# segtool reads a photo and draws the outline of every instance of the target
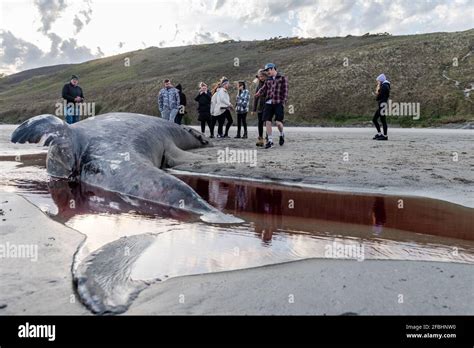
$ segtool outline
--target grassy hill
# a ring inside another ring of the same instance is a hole
[[[290,89],[289,105],[294,109],[294,114],[287,113],[287,125],[326,125],[359,124],[370,120],[376,106],[373,94],[375,77],[383,71],[392,82],[392,100],[398,102],[421,103],[421,118],[417,121],[409,117],[390,118],[389,123],[405,126],[427,126],[474,121],[473,92],[468,97],[464,90],[472,87],[474,80],[474,29],[465,32],[427,34],[406,36],[366,35],[358,37],[301,39],[297,38],[283,38],[260,41],[223,43],[169,48],[154,47],[82,63],[46,67],[25,71],[0,79],[0,123],[17,123],[37,114],[55,112],[55,103],[59,101],[61,89],[72,73],[79,75],[88,102],[95,101],[97,114],[113,111],[124,111],[158,115],[156,97],[165,77],[170,77],[175,84],[181,83],[189,100],[186,122],[196,123],[196,115],[194,98],[199,81],[212,83],[225,74],[231,81],[246,80],[254,91],[253,80],[256,70],[267,62],[274,62],[289,79]],[[234,98],[237,91],[233,88],[230,92]],[[125,58],[130,59],[130,66],[126,66]],[[453,65],[453,59],[457,59],[457,66]]]

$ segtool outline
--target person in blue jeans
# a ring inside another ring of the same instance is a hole
[[[249,104],[250,94],[248,90],[246,89],[246,85],[244,81],[238,81],[238,94],[236,100],[236,108],[235,108],[237,115],[238,122],[237,129],[237,134],[234,138],[241,138],[241,133],[242,125],[244,130],[242,138],[246,139],[248,137],[247,132],[247,124],[246,120],[247,114],[249,110]]]
[[[164,87],[160,91],[158,97],[158,102],[159,108],[162,118],[170,121],[175,122],[176,115],[178,114],[180,103],[180,98],[178,89],[174,87],[169,79],[164,79]]]
[[[77,75],[72,75],[69,83],[64,85],[62,91],[62,98],[66,100],[66,105],[64,111],[65,119],[68,124],[73,124],[80,121],[80,113],[81,109],[79,103],[82,103],[84,99],[84,95],[82,89],[78,84],[79,78]]]

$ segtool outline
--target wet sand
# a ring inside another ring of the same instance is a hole
[[[350,312],[361,314],[393,314],[398,315],[413,314],[474,314],[474,277],[473,266],[453,263],[367,260],[362,262],[338,260],[315,260],[314,259],[243,270],[176,278],[151,286],[142,292],[127,313],[132,314],[325,314],[339,315]],[[218,150],[231,149],[255,149],[256,128],[249,128],[249,139],[215,139],[213,148],[192,151],[203,156],[173,169],[205,174],[281,182],[316,185],[324,189],[421,196],[444,200],[474,208],[474,156],[472,144],[474,132],[461,130],[427,129],[390,129],[388,142],[378,142],[371,139],[374,134],[373,129],[316,129],[286,129],[286,144],[281,148],[277,143],[273,149],[257,149],[257,166],[235,163],[218,163]],[[293,305],[288,302],[292,293],[295,299]],[[404,303],[398,303],[399,295],[403,295]],[[230,137],[234,136],[235,128],[231,128]],[[348,155],[348,161],[344,161],[344,155]]]
[[[83,235],[52,220],[44,214],[36,207],[18,195],[13,193],[0,192],[0,208],[3,214],[0,218],[0,244],[5,245],[26,246],[37,245],[37,260],[33,257],[11,257],[1,258],[0,280],[0,315],[12,314],[19,315],[28,315],[49,314],[53,315],[78,314],[86,314],[90,313],[78,300],[73,288],[71,268],[72,257],[84,239]],[[29,256],[34,256],[32,251]]]
[[[204,157],[176,167],[174,169],[214,175],[290,182],[294,184],[307,184],[316,185],[322,188],[355,192],[385,193],[422,196],[444,200],[474,208],[474,154],[473,150],[474,130],[424,129],[389,129],[389,142],[371,140],[375,131],[370,128],[289,128],[285,130],[286,142],[282,148],[277,144],[278,132],[274,130],[275,147],[267,150],[259,149],[257,153],[257,164],[254,168],[248,164],[218,163],[218,150],[228,149],[255,149],[256,127],[249,129],[249,139],[213,139],[214,148],[192,150]],[[235,126],[229,131],[232,138],[235,134]]]
[[[200,314],[243,315],[431,315],[474,315],[474,274],[472,265],[432,262],[396,261],[383,261],[367,260],[362,262],[343,260],[310,259],[287,263],[243,270],[175,278],[145,289],[131,306],[126,314],[155,314],[196,315]]]

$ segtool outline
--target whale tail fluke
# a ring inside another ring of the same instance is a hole
[[[207,223],[228,224],[239,224],[244,222],[245,221],[232,215],[222,213],[218,211],[216,212],[212,212],[206,213],[200,216],[201,220]]]
[[[54,115],[48,114],[43,114],[30,118],[17,127],[10,138],[13,143],[42,143],[47,147],[53,139],[64,136],[70,129],[66,123]]]
[[[134,236],[123,237],[105,245],[90,254],[83,260],[76,260],[78,266],[73,269],[73,277],[77,290],[82,302],[93,312],[97,314],[119,314],[125,312],[139,293],[148,286],[147,282],[133,280],[131,276],[133,266],[138,259],[143,253],[155,240],[155,236],[151,234],[142,234]]]

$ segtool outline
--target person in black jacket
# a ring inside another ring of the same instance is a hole
[[[390,83],[384,74],[380,74],[377,78],[376,99],[378,103],[378,107],[375,113],[373,118],[373,122],[376,128],[378,133],[372,138],[375,140],[388,140],[388,128],[386,119],[387,113],[386,109],[388,101],[390,94]],[[378,120],[380,118],[383,128],[383,134],[381,133],[381,129]]]
[[[263,117],[263,111],[265,104],[265,95],[262,96],[256,97],[255,96],[254,100],[252,112],[252,116],[257,111],[258,123],[258,138],[255,146],[263,147],[265,144],[263,136],[263,130],[264,126]],[[256,91],[257,93],[263,86],[267,78],[266,74],[264,69],[259,69],[256,76],[257,80],[257,84]]]
[[[202,81],[199,85],[199,92],[195,99],[198,103],[198,119],[201,123],[201,132],[205,134],[205,127],[206,122],[210,130],[210,138],[214,138],[214,128],[212,124],[212,119],[210,111],[211,103],[211,98],[212,98],[211,94],[208,90],[208,86]]]
[[[62,97],[67,103],[64,113],[65,115],[66,121],[69,125],[80,121],[80,108],[77,103],[81,103],[84,99],[84,95],[82,89],[78,84],[79,77],[73,74],[69,83],[65,84],[62,90]]]
[[[175,123],[181,125],[182,119],[184,115],[184,114],[188,113],[186,111],[186,107],[187,103],[185,94],[182,91],[183,89],[181,84],[178,84],[176,87],[177,90],[178,88],[180,100],[180,105],[178,109],[178,113],[175,118]]]

